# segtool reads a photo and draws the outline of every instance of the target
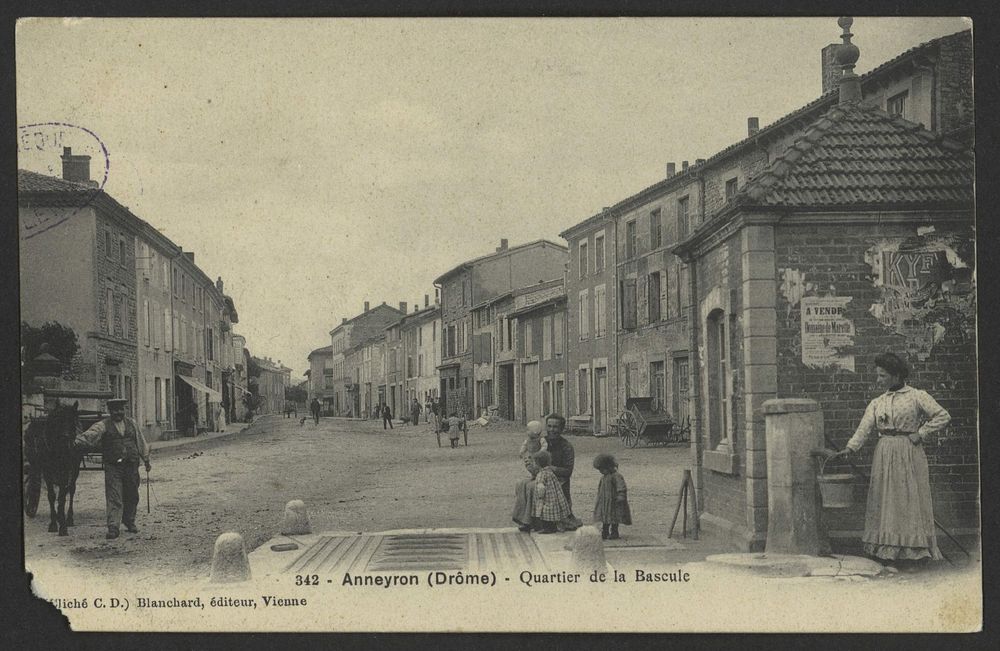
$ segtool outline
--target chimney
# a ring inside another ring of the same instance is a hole
[[[844,43],[836,49],[836,60],[843,70],[839,85],[839,104],[845,104],[861,101],[861,93],[860,78],[853,72],[855,64],[859,57],[859,48],[850,41],[853,34],[849,31],[854,21],[851,17],[842,17],[838,19],[838,24],[843,30],[841,37]]]
[[[398,305],[399,309],[399,311],[405,314],[406,314],[408,308],[408,304],[404,301],[400,301]]]
[[[90,163],[91,157],[88,155],[76,155],[72,154],[71,147],[63,147],[64,151],[61,157],[62,163],[62,178],[68,181],[82,183],[95,186],[98,185],[90,180]]]
[[[223,293],[224,285],[223,281],[220,275],[217,279],[216,283],[216,287],[219,292],[219,293]]]
[[[348,320],[346,317],[342,317],[341,325],[346,324]]]
[[[195,256],[194,252],[183,252],[185,257],[187,257],[189,261],[193,264],[195,261]]]
[[[429,307],[429,296],[430,295],[426,294],[424,296],[424,307],[427,308]]]
[[[419,311],[419,301],[415,301],[413,305],[413,312],[415,313]]]
[[[689,166],[689,165],[688,161],[684,160],[686,161],[682,161],[682,172],[687,170]]]
[[[369,311],[370,307],[370,302],[368,301],[364,301],[363,308],[363,310],[365,313]]]
[[[500,246],[495,250],[498,252],[506,251],[508,248],[508,239],[503,237],[500,241]]]
[[[666,178],[670,178],[676,174],[676,166],[674,162],[669,162],[666,166]]]
[[[706,159],[700,158],[695,160],[695,165],[700,165],[704,164],[705,160]]]
[[[837,89],[840,75],[840,69],[836,62],[836,52],[839,47],[838,43],[833,43],[824,47],[821,51],[821,73],[822,95]]]
[[[748,137],[754,136],[759,130],[759,121],[758,117],[748,117],[747,121]]]

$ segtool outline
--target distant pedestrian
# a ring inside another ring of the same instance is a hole
[[[319,401],[314,397],[310,404],[310,410],[315,424],[318,425],[320,416],[321,407]]]
[[[410,407],[410,420],[411,424],[415,425],[419,425],[419,420],[422,408],[417,399],[418,398],[413,398]]]
[[[383,430],[387,429],[387,424],[389,430],[393,429],[392,418],[392,413],[391,409],[388,404],[383,404],[381,414],[383,422]]]
[[[448,426],[447,430],[451,448],[457,448],[460,432],[464,426],[464,419],[458,417],[456,412],[453,411],[447,420]]]
[[[627,487],[623,476],[618,471],[618,465],[616,460],[611,454],[598,454],[595,458],[593,464],[595,469],[599,470],[602,476],[599,483],[594,513],[594,522],[602,522],[602,539],[608,539],[615,540],[620,538],[619,531],[619,524],[632,525],[630,508],[627,497]]]
[[[441,407],[439,403],[436,399],[432,399],[430,411],[432,415],[434,424],[434,429],[435,433],[439,433],[442,427],[441,418]]]

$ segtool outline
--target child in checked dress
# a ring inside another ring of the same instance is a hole
[[[618,463],[611,454],[600,454],[595,457],[593,464],[595,469],[599,470],[602,476],[599,484],[594,513],[594,522],[602,522],[602,539],[619,540],[619,524],[632,525],[632,520],[627,495],[627,487],[624,478],[618,471]]]
[[[535,479],[534,517],[542,534],[556,533],[558,523],[568,517],[572,512],[558,479],[551,468],[551,456],[548,451],[542,450],[533,454],[532,458],[539,469]]]

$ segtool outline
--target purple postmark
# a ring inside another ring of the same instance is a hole
[[[93,201],[96,196],[102,192],[108,180],[110,168],[110,156],[106,146],[96,133],[84,127],[63,122],[42,122],[19,126],[17,139],[18,151],[18,169],[61,179],[63,174],[59,166],[62,155],[88,156],[101,162],[96,175],[100,178],[80,183],[86,187],[81,194],[84,199],[75,210],[57,217],[37,210],[21,211],[21,237],[26,240],[64,222]]]

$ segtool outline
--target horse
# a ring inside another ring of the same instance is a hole
[[[37,443],[37,458],[46,487],[50,508],[50,517],[49,532],[58,532],[59,537],[68,535],[68,527],[74,525],[73,504],[82,455],[74,446],[74,442],[81,429],[78,413],[78,401],[70,405],[56,404],[44,420],[31,424],[43,427],[41,435],[32,437]],[[66,499],[69,495],[69,507],[66,511]]]

